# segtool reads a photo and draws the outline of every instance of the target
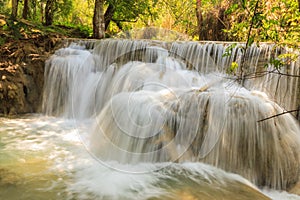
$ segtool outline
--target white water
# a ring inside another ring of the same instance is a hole
[[[0,118],[0,198],[11,200],[53,199],[62,200],[75,199],[79,200],[92,199],[216,199],[265,199],[262,193],[277,200],[282,199],[299,200],[299,196],[269,189],[259,190],[245,179],[235,174],[231,174],[206,164],[193,162],[177,163],[160,163],[122,164],[114,162],[100,162],[92,157],[89,151],[85,148],[85,144],[89,137],[88,129],[90,121],[79,122],[75,120],[68,120],[60,118],[46,117],[38,115],[27,115],[14,119]],[[145,173],[137,173],[142,171]]]
[[[0,153],[1,157],[0,168],[0,198],[12,200],[51,199],[139,199],[169,199],[188,198],[217,199],[226,195],[230,199],[250,199],[259,197],[263,198],[262,194],[252,185],[248,181],[237,175],[227,173],[211,166],[199,163],[185,163],[181,164],[169,163],[142,163],[135,165],[124,165],[114,162],[101,163],[94,159],[84,147],[84,140],[89,140],[88,121],[79,124],[75,121],[58,118],[52,118],[35,115],[33,116],[24,116],[17,119],[0,118]],[[120,169],[129,169],[132,173],[120,171]],[[145,173],[133,173],[143,170]]]
[[[27,180],[22,167],[16,167],[25,160],[13,159],[12,164],[3,164],[4,174],[12,174],[13,184],[18,189],[3,193],[5,197],[14,191],[26,191],[24,198],[30,199],[31,191],[37,189],[57,199],[242,199],[265,199],[263,195],[256,187],[267,187],[262,191],[273,198],[293,199],[299,196],[273,189],[287,189],[295,185],[299,178],[299,163],[300,133],[299,124],[292,115],[288,114],[261,122],[257,122],[272,115],[280,113],[284,110],[262,91],[252,90],[260,88],[266,79],[246,82],[248,89],[240,86],[229,76],[224,73],[230,62],[238,57],[238,49],[231,57],[223,58],[224,46],[216,44],[200,45],[196,43],[159,43],[151,41],[105,40],[95,44],[91,51],[77,45],[62,49],[49,59],[46,66],[44,98],[43,107],[46,114],[58,118],[30,118],[2,121],[8,128],[1,129],[2,154],[8,157],[13,154],[22,156],[22,152],[30,152],[28,160],[39,158],[35,161],[42,170],[41,174],[36,173],[32,176],[41,176],[41,179],[29,179],[29,189],[14,182],[21,173],[21,182]],[[253,58],[250,63],[256,67],[260,51],[256,49],[250,52]],[[291,98],[289,106],[295,106],[295,98]],[[297,87],[297,82],[293,81],[292,91]],[[35,156],[35,148],[41,155]],[[273,89],[265,88],[269,92]]]
[[[163,48],[154,46],[147,41],[130,41],[106,40],[95,46],[93,52],[76,47],[76,49],[69,48],[61,50],[49,60],[47,64],[44,108],[47,114],[64,116],[69,118],[82,119],[94,119],[95,121],[91,128],[92,140],[87,145],[98,158],[105,161],[113,160],[121,163],[198,161],[208,163],[231,172],[237,173],[242,175],[258,186],[269,186],[273,188],[284,189],[288,188],[298,181],[299,173],[300,131],[299,126],[295,119],[289,114],[267,120],[262,122],[257,121],[282,112],[282,108],[268,98],[266,94],[258,91],[249,91],[235,83],[232,78],[223,73],[228,62],[220,54],[221,45],[206,45],[200,46],[196,43],[173,43],[170,52]],[[198,71],[185,69],[190,66]],[[160,46],[166,47],[170,44],[166,43]],[[259,52],[252,52],[253,57]],[[256,63],[252,59],[250,63]]]

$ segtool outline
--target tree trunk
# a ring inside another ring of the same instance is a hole
[[[54,8],[55,0],[47,0],[45,8],[45,24],[46,26],[51,25],[52,25],[53,21],[54,13]]]
[[[104,12],[104,0],[95,0],[94,14],[93,19],[93,37],[99,39],[101,39],[105,37],[105,29]]]
[[[115,11],[115,6],[111,4],[110,3],[104,15],[105,25],[105,29],[106,31],[108,27],[110,22],[111,21]]]
[[[29,9],[29,0],[24,0],[24,4],[23,11],[22,15],[23,19],[28,19]]]
[[[16,18],[18,13],[18,4],[19,0],[12,0],[12,11],[11,16],[12,18]]]
[[[216,32],[214,40],[219,41],[226,41],[227,39],[226,35],[224,34],[223,29],[226,29],[225,22],[226,24],[226,15],[225,13],[226,11],[228,9],[221,6],[220,7],[218,10],[218,17],[217,21]]]
[[[44,6],[44,2],[40,2],[40,12],[41,16],[40,20],[43,24],[44,22],[45,16],[45,12],[44,9],[45,11]]]
[[[31,0],[32,6],[32,16],[34,19],[38,19],[36,18],[37,14],[37,0]]]
[[[203,19],[201,9],[202,5],[202,1],[200,0],[196,0],[196,10],[197,22],[197,26],[198,30],[199,40],[202,40],[202,29]]]
[[[300,0],[298,0],[298,9],[300,13]]]

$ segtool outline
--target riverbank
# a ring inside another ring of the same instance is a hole
[[[13,21],[6,16],[0,14],[0,114],[5,116],[26,113],[33,113],[41,111],[41,105],[44,76],[44,67],[46,59],[58,49],[63,46],[63,41],[68,37],[80,37],[84,36],[73,28],[58,26],[45,27],[41,25],[32,24],[32,23],[25,20],[17,20]]]

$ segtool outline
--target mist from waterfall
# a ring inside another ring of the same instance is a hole
[[[235,76],[225,74],[232,61],[241,62],[241,49],[235,48],[230,56],[224,57],[226,45],[213,43],[179,42],[164,42],[141,40],[103,40],[92,44],[93,48],[89,49],[74,44],[59,50],[47,61],[45,72],[45,83],[43,109],[46,114],[63,117],[80,121],[91,119],[93,123],[89,129],[90,137],[86,144],[94,156],[101,162],[115,162],[123,164],[155,163],[164,163],[203,162],[233,173],[239,174],[258,186],[267,186],[278,189],[288,189],[299,180],[300,127],[294,116],[287,114],[260,122],[258,121],[296,107],[299,90],[299,80],[270,73],[259,78],[246,80],[244,88],[235,81]],[[262,69],[260,62],[270,57],[270,44],[250,48],[248,61],[249,73],[259,75]],[[287,69],[295,74],[299,73],[299,67],[294,63]],[[143,169],[132,171],[126,167],[118,170],[142,173]]]

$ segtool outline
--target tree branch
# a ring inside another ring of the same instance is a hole
[[[105,22],[105,29],[106,31],[108,27],[110,22],[112,19],[115,12],[115,8],[116,9],[114,5],[110,3],[109,4],[109,5],[106,11],[105,12],[104,16]]]
[[[268,74],[273,74],[271,73],[283,76],[291,77],[296,78],[300,78],[300,75],[291,74],[283,73],[275,69],[271,71],[265,71],[257,72],[253,73],[245,74],[244,78],[247,80],[249,79],[253,79],[257,78],[262,77]]]
[[[112,21],[117,22],[136,22],[139,20],[135,19],[137,20],[133,20],[119,19],[112,19]]]
[[[259,0],[257,0],[255,6],[253,16],[252,16],[250,25],[247,35],[247,39],[245,48],[243,54],[241,62],[241,69],[240,76],[241,78],[239,79],[242,86],[244,85],[245,76],[244,71],[245,64],[247,51],[250,43],[251,36],[251,32],[253,28],[255,16],[256,16],[259,3]]]
[[[300,75],[289,74],[283,73],[279,71],[276,72],[274,71],[269,72],[272,73],[285,76],[291,77],[295,77],[299,78],[300,76]]]
[[[290,113],[297,112],[300,110],[298,109],[295,110],[285,111],[281,113],[268,117],[257,121],[258,122],[262,122],[276,117],[286,114]]]

